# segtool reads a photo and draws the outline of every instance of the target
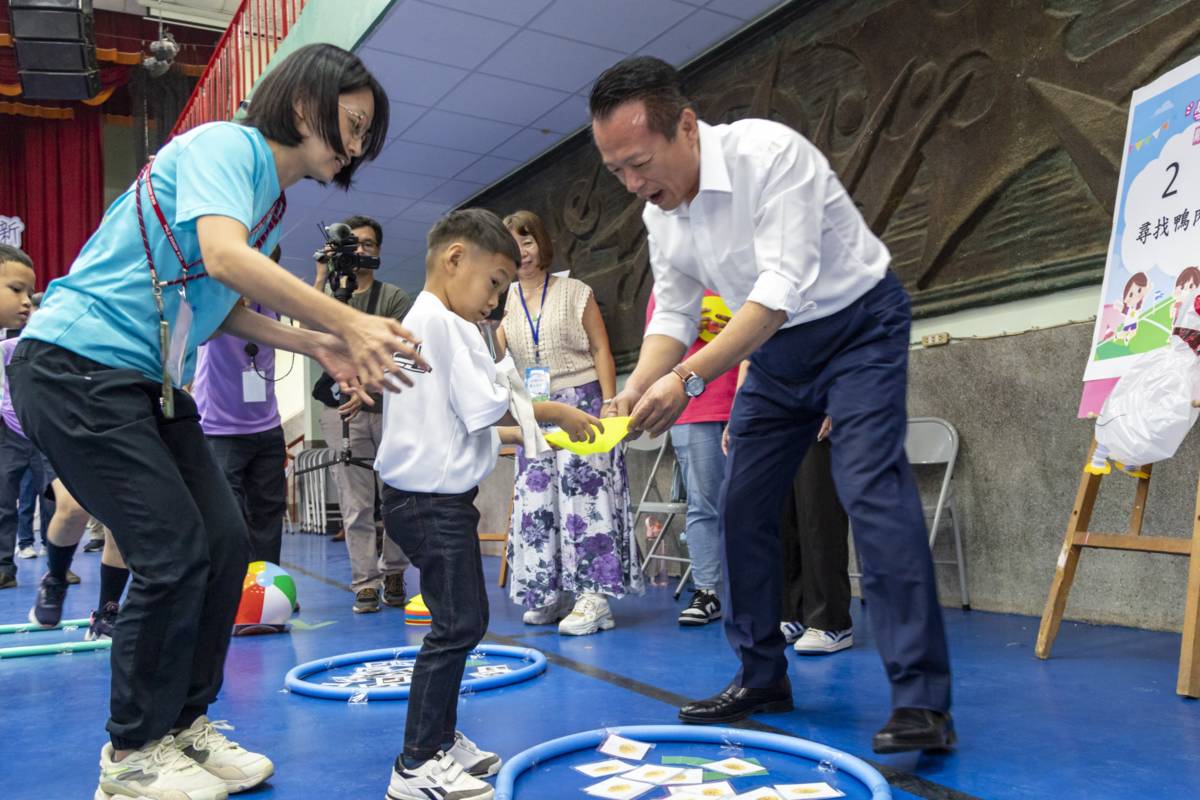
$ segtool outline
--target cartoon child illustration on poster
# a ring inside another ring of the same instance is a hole
[[[1188,266],[1181,271],[1177,277],[1173,294],[1174,300],[1171,317],[1173,326],[1179,325],[1179,314],[1185,300],[1195,294],[1200,287],[1200,268],[1193,266]]]
[[[1122,317],[1120,331],[1114,336],[1114,340],[1127,345],[1136,333],[1138,326],[1138,320],[1148,288],[1148,279],[1144,273],[1138,272],[1131,277],[1126,284],[1123,292],[1121,313]]]

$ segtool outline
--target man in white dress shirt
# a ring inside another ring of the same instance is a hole
[[[752,365],[731,411],[729,449],[720,512],[726,548],[729,607],[724,627],[742,668],[721,694],[685,705],[678,716],[690,723],[725,723],[756,713],[793,709],[780,617],[781,570],[778,518],[788,485],[826,413],[832,418],[833,472],[839,496],[850,517],[863,567],[862,586],[872,630],[892,686],[893,715],[873,739],[875,751],[940,750],[954,746],[949,660],[921,503],[905,453],[907,358],[911,313],[907,294],[889,267],[890,252],[870,230],[821,152],[799,134],[782,124],[755,118],[713,127],[697,120],[675,69],[657,58],[631,56],[600,75],[589,98],[593,135],[604,165],[642,200],[657,304],[634,372],[609,408],[609,415],[633,414],[632,428],[661,434],[713,378],[748,358]],[[706,347],[680,362],[695,336],[705,287],[721,295],[735,313],[725,329]]]

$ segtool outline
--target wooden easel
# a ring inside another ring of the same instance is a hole
[[[1138,479],[1129,525],[1124,533],[1108,533],[1090,532],[1089,526],[1095,502],[1103,476],[1086,473],[1082,475],[1049,595],[1041,620],[1035,651],[1039,658],[1048,659],[1061,622],[1069,593],[1083,548],[1113,549],[1190,556],[1177,688],[1177,694],[1200,698],[1200,482],[1197,488],[1197,502],[1191,538],[1152,536],[1142,536],[1142,527],[1150,480],[1151,466],[1145,466],[1147,477]],[[1094,439],[1088,454],[1089,463],[1096,444]]]

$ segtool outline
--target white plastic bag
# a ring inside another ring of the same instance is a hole
[[[1173,456],[1200,413],[1192,404],[1193,398],[1200,398],[1200,360],[1190,347],[1174,335],[1167,347],[1152,352],[1137,362],[1119,381],[1105,403],[1094,428],[1098,447],[1108,458],[1129,465],[1143,465],[1163,460]]]

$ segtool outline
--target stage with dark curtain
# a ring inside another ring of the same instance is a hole
[[[23,98],[9,22],[8,0],[0,1],[0,217],[19,217],[25,227],[19,243],[35,262],[38,290],[68,271],[77,253],[97,226],[104,210],[103,124],[143,125],[156,112],[177,114],[181,103],[163,104],[159,95],[185,95],[195,78],[202,73],[218,34],[212,32],[173,27],[181,51],[170,73],[163,78],[146,80],[139,66],[146,52],[146,44],[159,37],[158,25],[132,15],[95,11],[95,34],[102,89],[97,97],[76,103]],[[156,145],[167,136],[174,119],[157,120],[146,136]]]

